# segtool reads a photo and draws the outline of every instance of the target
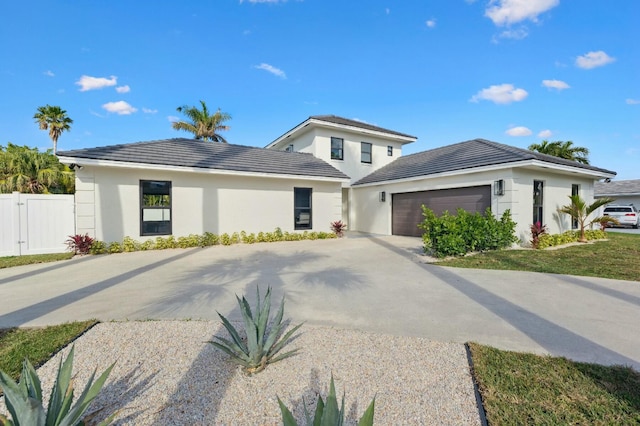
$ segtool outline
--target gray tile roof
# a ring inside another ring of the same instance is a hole
[[[594,195],[597,196],[622,195],[636,195],[640,194],[640,178],[635,180],[626,180],[606,182],[596,182],[594,188]]]
[[[404,156],[385,166],[358,181],[353,185],[359,185],[394,180],[411,178],[446,172],[456,171],[478,167],[496,165],[529,160],[536,160],[614,175],[615,172],[527,150],[482,139],[472,140]]]
[[[331,123],[349,126],[356,127],[368,130],[391,134],[410,138],[417,139],[417,137],[403,133],[372,125],[370,124],[355,120],[345,118],[333,115],[315,115],[308,118]]]
[[[57,152],[58,157],[72,157],[82,164],[81,159],[108,160],[109,161],[186,167],[243,172],[277,174],[348,179],[347,176],[326,162],[317,158],[310,154],[269,150],[260,148],[229,144],[208,142],[182,138],[168,139]]]

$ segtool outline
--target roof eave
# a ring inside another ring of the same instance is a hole
[[[87,166],[109,167],[122,168],[130,168],[148,170],[158,170],[176,172],[182,172],[208,174],[229,175],[259,177],[265,177],[291,179],[298,179],[331,182],[350,182],[349,178],[343,178],[324,176],[303,175],[279,173],[257,172],[241,171],[222,169],[203,168],[146,163],[105,160],[79,157],[61,156],[58,158],[61,163],[70,165],[75,163],[78,167]]]

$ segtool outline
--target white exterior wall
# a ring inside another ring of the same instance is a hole
[[[475,173],[468,171],[464,174],[369,186],[357,186],[352,188],[351,203],[350,229],[365,232],[390,235],[392,231],[392,194],[399,193],[488,185],[492,186],[491,210],[499,218],[508,208],[516,225],[516,234],[524,243],[530,239],[529,229],[533,219],[533,180],[542,180],[544,184],[544,219],[551,233],[558,233],[570,229],[571,223],[568,215],[558,214],[557,209],[569,203],[568,197],[571,193],[572,184],[580,184],[580,195],[590,203],[593,199],[593,180],[588,178],[578,178],[567,175],[546,173],[508,168],[508,169],[479,172]],[[494,181],[504,180],[505,195],[499,196],[493,195]],[[386,202],[380,202],[378,194],[382,191],[386,191]]]
[[[291,143],[294,147],[294,151],[309,153],[325,161],[351,178],[350,182],[343,185],[348,186],[376,170],[388,164],[402,155],[402,143],[395,141],[354,132],[350,132],[338,129],[315,128],[299,136],[284,143],[283,150]],[[343,160],[331,160],[331,136],[344,139],[343,150]],[[372,143],[372,164],[361,163],[361,142]],[[387,146],[393,146],[393,156],[387,156]]]
[[[78,204],[78,227],[85,226],[77,232],[87,232],[102,241],[121,241],[125,235],[141,241],[151,237],[140,237],[140,180],[154,180],[171,181],[172,235],[179,236],[209,232],[218,234],[244,231],[248,233],[271,232],[278,226],[284,231],[294,231],[293,187],[312,188],[312,222],[314,231],[330,231],[330,222],[341,219],[341,183],[309,180],[200,173],[85,166],[77,175],[77,180],[82,181]]]

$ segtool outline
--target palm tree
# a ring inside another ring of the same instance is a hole
[[[570,195],[571,204],[560,208],[559,212],[568,214],[575,220],[578,222],[580,233],[579,242],[587,242],[585,235],[585,227],[595,223],[616,223],[617,219],[606,216],[600,216],[595,218],[588,223],[586,223],[588,218],[595,210],[604,205],[610,203],[615,200],[608,198],[601,198],[588,205],[586,203],[579,195]]]
[[[8,143],[6,150],[0,145],[0,193],[9,193],[15,191],[23,193],[74,193],[74,185],[75,181],[74,172],[64,165],[52,154],[51,150],[40,152],[35,148],[23,147]]]
[[[533,144],[528,147],[529,150],[550,155],[584,164],[589,164],[588,156],[589,152],[588,148],[584,147],[573,146],[573,141],[559,141],[549,142],[544,140],[539,144]]]
[[[202,110],[195,106],[186,106],[178,107],[177,111],[182,113],[191,121],[177,121],[172,123],[172,127],[177,130],[183,130],[195,134],[195,139],[209,141],[227,143],[226,139],[217,132],[229,130],[229,126],[222,124],[232,118],[229,114],[222,112],[218,109],[215,113],[211,114],[204,101],[200,100]]]
[[[66,115],[66,110],[64,110],[58,106],[52,106],[48,105],[39,107],[38,107],[37,112],[33,117],[41,130],[49,130],[49,135],[53,142],[53,154],[56,154],[57,150],[57,142],[60,135],[65,131],[70,131],[73,120]]]

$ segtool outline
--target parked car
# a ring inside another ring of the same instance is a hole
[[[609,216],[615,218],[619,221],[619,226],[630,226],[636,230],[640,224],[640,212],[632,205],[607,205],[604,209],[603,216]]]

